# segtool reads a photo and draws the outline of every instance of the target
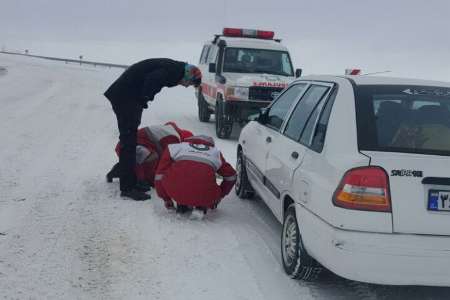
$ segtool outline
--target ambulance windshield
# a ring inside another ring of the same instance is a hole
[[[224,57],[223,72],[244,73],[261,73],[285,76],[293,76],[293,70],[290,58],[288,52],[284,51],[244,48],[228,48],[225,50]]]

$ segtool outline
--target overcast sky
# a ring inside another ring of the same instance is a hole
[[[393,75],[428,78],[450,81],[450,65],[449,58],[450,0],[379,0],[375,1],[361,0],[275,0],[271,1],[259,0],[193,0],[189,1],[173,0],[131,0],[125,1],[103,0],[0,0],[0,46],[10,49],[19,50],[29,49],[32,53],[73,57],[83,54],[86,58],[121,63],[131,63],[136,60],[156,56],[167,56],[196,63],[201,50],[202,43],[225,26],[274,30],[290,50],[295,66],[303,68],[306,73],[342,73],[346,67],[359,67],[368,72],[391,70]]]

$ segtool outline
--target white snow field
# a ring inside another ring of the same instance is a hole
[[[152,193],[151,201],[137,202],[120,199],[117,181],[111,184],[105,182],[104,175],[116,160],[113,149],[118,137],[115,117],[108,102],[101,94],[123,70],[101,68],[4,55],[0,55],[0,67],[7,69],[0,74],[0,299],[213,299],[217,300],[242,299],[448,299],[450,288],[379,286],[345,280],[326,271],[315,284],[295,281],[286,276],[282,268],[279,248],[280,226],[265,205],[259,200],[241,201],[232,192],[222,203],[218,210],[210,214],[202,221],[193,221],[166,211],[161,201]],[[142,125],[160,124],[171,120],[197,133],[214,135],[214,123],[205,124],[198,121],[193,88],[173,88],[163,90],[144,112]],[[216,140],[228,161],[235,164],[236,134],[232,140]]]

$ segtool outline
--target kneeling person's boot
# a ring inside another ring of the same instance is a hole
[[[205,216],[207,212],[207,209],[203,207],[195,207],[192,212],[190,218],[190,219],[195,220],[202,220]]]
[[[126,191],[122,191],[121,193],[121,197],[126,197],[136,201],[142,201],[146,200],[151,199],[151,196],[143,192],[136,189],[131,189],[133,190]]]
[[[178,205],[177,203],[176,209],[176,213],[183,214],[187,212],[192,211],[193,208],[185,205]]]

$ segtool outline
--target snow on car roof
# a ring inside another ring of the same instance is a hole
[[[313,80],[330,81],[334,81],[337,79],[347,78],[352,80],[358,85],[412,85],[433,86],[450,87],[450,82],[434,81],[430,80],[407,78],[401,78],[380,76],[360,75],[353,76],[349,75],[335,76],[337,75],[311,75],[299,78],[299,80]]]

